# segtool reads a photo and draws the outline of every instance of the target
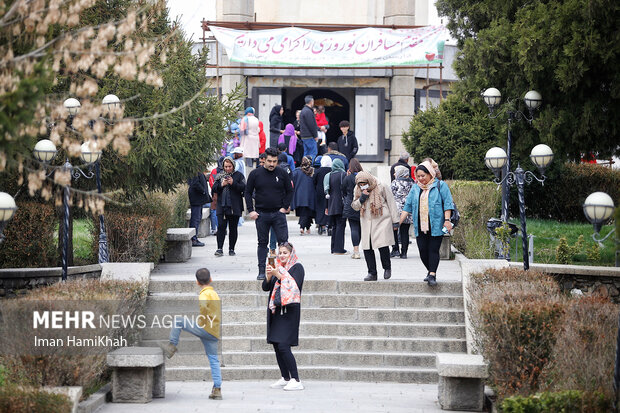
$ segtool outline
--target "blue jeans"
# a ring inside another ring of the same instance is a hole
[[[189,207],[191,212],[190,217],[189,228],[194,228],[195,230],[195,234],[192,238],[193,240],[197,240],[197,237],[198,231],[202,217],[202,205],[193,205]]]
[[[179,341],[181,330],[186,331],[201,339],[203,345],[210,364],[211,372],[215,388],[220,388],[222,383],[222,379],[220,367],[220,363],[218,357],[218,339],[209,333],[203,328],[197,325],[190,319],[184,317],[175,319],[175,326],[171,330],[169,340],[173,345],[177,346]]]
[[[316,157],[318,152],[317,149],[317,144],[314,138],[302,138],[303,145],[304,151],[304,156],[311,157],[309,158],[313,161],[315,157]]]
[[[211,209],[211,203],[208,203],[203,206],[210,209],[210,216],[211,230],[212,232],[217,230],[218,223],[217,218],[215,204],[213,209]]]
[[[276,239],[276,235],[274,227],[272,225],[270,232],[270,237],[269,246],[270,250],[275,250],[277,245]]]

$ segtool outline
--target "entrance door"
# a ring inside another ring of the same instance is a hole
[[[354,129],[356,137],[358,141],[359,149],[356,157],[361,161],[374,162],[384,162],[385,132],[385,112],[384,89],[380,88],[357,88],[355,94],[355,122]]]
[[[256,113],[255,114],[263,124],[264,130],[267,137],[267,142],[269,147],[269,115],[275,104],[282,104],[282,88],[262,87],[257,88],[253,88],[252,95],[252,102],[255,106]]]

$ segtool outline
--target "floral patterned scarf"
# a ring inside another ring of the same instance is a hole
[[[430,162],[426,161],[419,165],[426,167],[432,177],[430,181],[426,185],[421,184],[419,180],[417,181],[417,185],[421,188],[422,192],[420,197],[419,208],[420,227],[420,231],[425,233],[430,230],[429,215],[429,194],[431,187],[435,181],[436,172]]]
[[[275,301],[276,292],[279,288],[280,292],[281,306],[283,309],[286,305],[294,303],[300,303],[300,296],[301,294],[298,286],[294,278],[289,274],[288,270],[298,262],[298,258],[293,247],[289,259],[286,263],[282,263],[279,259],[276,262],[276,267],[281,275],[280,280],[277,280],[271,294],[268,306],[272,314],[274,314],[276,309]]]

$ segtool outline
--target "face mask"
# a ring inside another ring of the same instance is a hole
[[[362,186],[361,184],[360,189],[365,190],[369,188],[369,185],[367,184],[363,185]]]

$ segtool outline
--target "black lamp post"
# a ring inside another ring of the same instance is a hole
[[[499,185],[507,185],[508,187],[517,184],[522,237],[523,255],[523,266],[524,270],[529,270],[529,259],[525,209],[524,184],[529,184],[535,180],[543,184],[545,179],[544,171],[553,158],[553,152],[546,144],[539,144],[531,150],[530,158],[540,171],[542,178],[539,179],[535,174],[530,171],[524,171],[519,164],[514,172],[505,170],[506,163],[508,162],[508,157],[506,153],[502,148],[496,147],[490,149],[485,156],[485,163],[494,173],[496,177],[494,182]],[[501,176],[503,170],[504,174],[503,179]]]
[[[533,119],[533,113],[539,107],[542,102],[542,97],[537,91],[531,90],[524,95],[523,101],[529,112],[529,117],[525,114],[517,109],[512,109],[512,102],[516,99],[509,99],[504,107],[507,108],[507,115],[508,128],[507,135],[506,160],[505,167],[502,171],[502,178],[505,178],[506,174],[511,170],[512,142],[512,135],[511,130],[512,122],[524,119],[530,124]],[[502,96],[500,91],[495,88],[488,88],[482,94],[483,98],[489,109],[489,117],[494,119],[501,115],[501,111],[494,115],[494,110],[500,106]],[[501,218],[503,222],[507,222],[509,215],[509,185],[507,180],[505,180],[502,189],[502,207]],[[517,102],[522,100],[518,98]]]
[[[14,198],[9,194],[4,192],[0,192],[0,244],[4,241],[5,237],[3,233],[5,227],[8,222],[13,216],[17,208]]]
[[[97,187],[98,193],[102,193],[100,170],[100,160],[102,153],[96,140],[84,142],[81,146],[80,157],[88,169],[86,173],[80,166],[73,166],[67,158],[63,166],[53,167],[48,176],[57,170],[68,171],[73,179],[77,180],[81,177],[88,179],[96,178]],[[63,225],[64,232],[63,236],[62,263],[62,281],[67,280],[68,253],[69,211],[70,193],[70,189],[69,185],[63,185],[63,206],[64,210]],[[45,139],[40,141],[35,145],[34,152],[35,158],[41,162],[48,168],[48,163],[56,156],[57,150],[55,144],[49,140]],[[99,237],[98,260],[99,263],[109,262],[109,257],[104,217],[102,213],[99,217],[100,231]],[[70,119],[77,114],[81,106],[80,102],[74,98],[68,98],[63,104],[68,111]],[[116,105],[120,105],[120,99],[114,95],[107,95],[103,100],[103,104],[110,112]]]

